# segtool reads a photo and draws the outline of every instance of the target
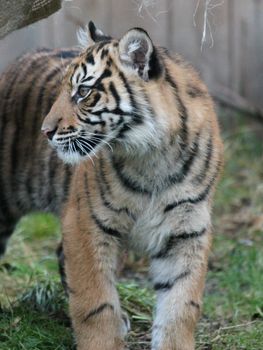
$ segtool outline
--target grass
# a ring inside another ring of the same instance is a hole
[[[261,350],[263,342],[263,244],[262,240],[263,226],[263,146],[262,141],[263,127],[247,118],[238,115],[231,119],[224,118],[225,159],[226,159],[225,171],[217,192],[214,213],[214,245],[210,260],[204,303],[203,315],[199,323],[196,337],[198,350]],[[67,301],[60,285],[54,248],[60,238],[58,220],[51,215],[35,214],[22,218],[11,240],[7,253],[0,263],[0,350],[17,350],[22,349],[51,350],[74,349],[74,342],[67,313]],[[127,339],[131,350],[150,349],[150,330],[154,300],[154,296],[147,283],[143,284],[145,273],[145,263],[129,259],[129,265],[124,277],[118,285],[123,307],[129,314],[133,328]],[[130,280],[127,278],[129,269]]]

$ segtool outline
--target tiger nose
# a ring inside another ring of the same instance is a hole
[[[52,130],[49,128],[42,128],[41,130],[43,134],[47,136],[49,140],[53,140],[52,139],[56,132],[57,128],[56,128]]]

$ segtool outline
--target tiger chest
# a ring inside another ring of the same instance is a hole
[[[153,200],[152,198],[147,198],[137,195],[136,196],[124,197],[119,196],[117,201],[107,199],[106,203],[100,203],[101,205],[96,207],[96,214],[105,227],[106,227],[110,230],[112,229],[119,233],[119,235],[124,243],[140,252],[150,252],[154,246],[158,246],[166,235],[170,232],[174,226],[174,217],[164,215],[163,209],[164,205],[160,199]]]

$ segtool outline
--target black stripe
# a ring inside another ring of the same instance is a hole
[[[152,259],[162,259],[167,257],[170,252],[180,241],[187,240],[200,237],[206,232],[206,228],[203,229],[199,231],[185,232],[176,235],[174,234],[170,235],[166,240],[166,243],[165,243],[163,248],[157,253],[151,256]]]
[[[133,192],[142,194],[146,194],[150,195],[151,193],[152,192],[143,187],[134,180],[133,180],[126,176],[123,172],[123,165],[121,161],[117,161],[112,155],[111,159],[112,161],[112,165],[118,178],[124,187],[129,190]]]
[[[92,217],[95,222],[100,229],[105,233],[109,235],[117,238],[120,239],[122,235],[121,234],[118,230],[108,227],[102,224],[102,222],[96,217],[94,213],[92,213]]]
[[[88,176],[86,172],[85,171],[84,180],[85,190],[89,207],[91,212],[91,215],[93,219],[99,228],[106,234],[110,236],[115,237],[119,239],[122,237],[121,233],[115,229],[105,226],[100,220],[94,213],[91,201],[90,200],[88,185]]]
[[[86,62],[92,65],[96,64],[95,63],[94,57],[93,57],[92,53],[88,53],[86,57]]]
[[[216,165],[216,170],[210,181],[206,187],[205,190],[195,197],[183,199],[173,203],[169,204],[165,207],[164,212],[165,213],[172,210],[176,208],[180,205],[185,204],[196,204],[206,199],[209,193],[211,188],[215,182],[218,177],[218,173],[221,165],[221,162],[218,162],[217,167]]]
[[[120,70],[119,75],[123,84],[129,95],[131,105],[135,114],[139,113],[137,104],[135,100],[134,94],[131,87],[128,82],[124,74]]]
[[[71,132],[76,132],[77,130],[74,126],[70,125],[69,125],[66,130],[67,131],[61,131],[57,132],[57,135],[66,135],[70,133]]]
[[[206,154],[204,164],[199,174],[195,176],[195,177],[193,181],[197,183],[198,184],[203,181],[206,177],[210,164],[210,162],[212,158],[213,151],[213,147],[212,136],[210,135],[206,148]]]
[[[181,124],[182,122],[181,129],[179,134],[181,139],[180,141],[181,149],[183,150],[187,147],[188,139],[188,130],[187,126],[188,114],[186,107],[183,103],[179,95],[179,89],[175,81],[174,80],[171,76],[167,69],[166,70],[166,80],[170,85],[172,88],[174,92],[175,98],[176,98],[180,116],[181,116]]]
[[[128,208],[117,208],[112,205],[106,198],[101,181],[100,181],[102,178],[101,173],[101,169],[99,172],[98,170],[96,166],[95,165],[95,169],[98,180],[98,185],[101,199],[104,206],[109,209],[113,211],[118,214],[124,212],[129,216],[135,219],[135,218],[130,212]]]
[[[101,97],[100,93],[97,92],[97,94],[96,92],[92,102],[88,104],[90,105],[87,105],[91,108],[93,108],[97,104]]]
[[[52,57],[57,57],[61,59],[71,59],[76,57],[79,56],[80,52],[81,51],[75,50],[61,50],[58,52],[54,52],[56,53],[52,54]],[[42,50],[41,51],[42,53]]]
[[[79,82],[80,74],[79,72],[76,77],[76,82],[78,83]]]
[[[184,162],[181,172],[182,175],[180,176],[183,178],[185,178],[189,172],[191,168],[191,164],[192,165],[195,158],[198,154],[199,146],[199,138],[200,134],[198,133],[193,143],[193,147],[191,148],[189,152],[189,156],[187,160],[187,161]]]
[[[187,88],[187,93],[190,97],[194,98],[203,97],[207,97],[207,93],[197,86],[195,86],[189,85]]]
[[[102,180],[105,186],[108,193],[110,194],[112,193],[110,185],[106,178],[106,175],[104,170],[105,166],[104,161],[102,157],[102,155],[99,160],[100,173],[101,177]]]
[[[79,114],[78,112],[77,115],[77,116],[80,121],[86,124],[93,125],[103,125],[103,126],[105,125],[105,121],[101,120],[96,121],[92,121],[89,117],[86,117],[84,120]],[[94,114],[93,112],[92,114]]]
[[[110,82],[109,87],[111,93],[115,99],[117,108],[119,108],[120,101],[120,97],[117,91],[113,82]]]
[[[89,76],[86,78],[81,80],[82,83],[93,79],[95,77],[91,76]]]
[[[192,148],[190,149],[187,157],[183,163],[181,169],[174,174],[167,177],[165,183],[166,181],[166,186],[172,186],[176,184],[177,183],[181,183],[187,176],[195,159],[198,154],[199,148],[199,133],[198,133],[195,138]]]
[[[101,59],[105,59],[103,58],[106,57],[108,55],[109,51],[107,48],[103,48],[101,52]]]
[[[143,120],[141,115],[139,114],[133,113],[135,114],[130,114],[123,112],[125,113],[118,113],[118,114],[126,116],[130,115],[131,116],[131,120],[128,122],[124,123],[123,127],[120,130],[117,136],[115,137],[121,139],[125,137],[125,133],[132,130],[132,126],[134,125],[138,125],[143,123]]]
[[[84,78],[87,74],[87,67],[86,66],[82,61],[81,66],[82,67],[84,74]],[[83,82],[83,79],[82,80]]]
[[[106,36],[100,36],[100,40],[98,41],[102,41],[98,44],[97,49],[97,53],[105,46],[110,43],[110,37]]]
[[[64,164],[64,171],[63,188],[63,197],[62,202],[66,202],[65,201],[68,195],[70,187],[70,184],[72,176],[72,170],[71,166],[66,164],[65,166]]]
[[[200,310],[200,305],[192,300],[189,302],[189,306],[190,305],[194,307],[199,310]]]
[[[125,116],[129,116],[134,119],[130,122],[131,126],[132,124],[137,124],[141,122],[141,118],[139,115],[138,118],[135,114],[127,112],[126,112],[117,107],[113,109],[109,109],[105,107],[98,111],[92,111],[92,114],[95,115],[99,116],[103,113],[113,114]]]
[[[195,231],[188,233],[189,232],[185,232],[174,237],[175,240],[185,240],[199,237],[203,235],[206,231],[206,228],[203,229],[199,231]]]
[[[153,51],[150,57],[149,62],[149,69],[148,76],[149,74],[149,79],[157,79],[161,77],[163,72],[163,61],[161,57],[159,56],[155,47],[153,47]]]
[[[102,304],[98,307],[95,309],[94,309],[88,313],[88,315],[84,318],[82,322],[86,322],[92,317],[101,313],[106,309],[109,309],[113,311],[114,309],[114,308],[111,304],[107,303],[103,303],[105,304]]]
[[[195,159],[198,154],[199,146],[199,134],[197,134],[192,147],[189,151],[189,153],[182,166],[180,170],[176,173],[167,177],[163,182],[164,186],[158,189],[159,191],[167,189],[167,188],[183,181],[186,177],[190,171]],[[112,156],[112,163],[117,175],[124,186],[128,188],[132,191],[147,194],[151,194],[152,191],[148,188],[143,187],[136,181],[131,179],[124,174],[123,169],[123,165],[121,161],[116,160],[116,158]]]
[[[111,70],[110,70],[106,68],[99,78],[95,81],[94,86],[95,89],[97,86],[98,85],[100,85],[102,81],[103,80],[111,76],[112,76],[112,74]]]
[[[167,291],[171,289],[175,284],[175,283],[179,281],[179,280],[184,278],[190,274],[190,272],[191,271],[187,270],[186,271],[182,273],[174,279],[171,281],[155,283],[154,286],[154,290],[159,291]]]
[[[111,57],[108,57],[107,62],[106,60],[106,65],[109,67],[111,67],[113,64],[116,68],[116,66],[113,61]]]
[[[56,253],[58,261],[58,266],[61,282],[65,292],[68,294],[68,288],[66,275],[65,268],[65,257],[63,249],[63,245],[61,241],[56,249]]]

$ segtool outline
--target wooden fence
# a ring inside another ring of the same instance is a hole
[[[62,10],[48,19],[11,34],[0,42],[0,71],[4,68],[8,62],[23,52],[39,46],[56,47],[76,45],[76,29],[79,24],[87,23],[91,19],[107,33],[120,37],[128,28],[136,26],[144,27],[151,35],[154,42],[180,53],[195,67],[200,71],[201,75],[208,85],[212,93],[222,100],[226,100],[248,108],[263,108],[262,92],[263,88],[263,0],[210,0],[207,15],[208,20],[207,25],[206,41],[201,52],[201,43],[205,20],[204,15],[205,0],[81,0],[65,1]]]

